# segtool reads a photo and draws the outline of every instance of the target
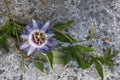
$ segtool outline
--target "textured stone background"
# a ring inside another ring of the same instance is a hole
[[[37,20],[42,24],[46,21],[49,20],[51,21],[51,25],[52,25],[58,22],[62,22],[70,20],[74,20],[76,22],[66,31],[69,33],[77,40],[79,41],[83,41],[85,42],[80,42],[80,44],[91,46],[96,49],[95,50],[96,54],[100,55],[102,54],[102,50],[106,48],[107,47],[112,47],[112,49],[116,49],[116,50],[120,51],[120,0],[46,0],[46,10],[44,10],[44,4],[43,0],[12,0],[12,5],[13,5],[12,9],[12,13],[15,18],[19,18],[17,20],[22,22],[27,23],[33,18]],[[21,67],[21,57],[18,53],[14,48],[14,41],[10,41],[11,48],[9,54],[5,54],[4,50],[0,50],[0,80],[100,80],[100,78],[97,73],[94,67],[94,65],[89,68],[85,70],[80,70],[82,69],[77,68],[77,64],[74,62],[72,62],[65,67],[64,67],[60,65],[54,65],[54,74],[45,74],[36,69],[32,63],[26,62],[25,65],[26,70],[24,76],[22,76]],[[112,69],[107,68],[109,67],[103,66],[104,70],[105,80],[120,80],[120,54],[118,54],[114,59],[114,65]],[[100,39],[95,39],[86,41],[86,38],[89,34],[89,27],[92,22],[96,25],[96,37],[101,38],[108,38],[112,41],[110,42],[105,42]],[[3,5],[2,0],[0,0],[0,25],[6,18],[7,17],[3,16],[6,12]],[[59,44],[55,46],[59,46],[64,44]]]

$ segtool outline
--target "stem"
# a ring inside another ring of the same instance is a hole
[[[11,12],[11,11],[6,0],[4,0],[4,4],[7,9],[9,20],[12,20],[12,16],[10,15],[12,15]]]
[[[22,75],[24,75],[25,71],[25,66],[24,61],[25,57],[21,51],[16,47],[15,48],[18,52],[19,50],[19,52],[22,56]]]
[[[24,59],[23,55],[22,57],[22,75],[24,75],[25,71]]]

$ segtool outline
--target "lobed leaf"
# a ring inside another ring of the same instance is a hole
[[[41,60],[40,56],[35,56],[34,59],[33,63],[37,69],[38,68],[40,71],[44,72],[44,65],[42,61]]]
[[[52,28],[54,33],[54,37],[58,40],[64,42],[68,42],[72,43],[76,41],[68,34],[62,32],[54,28]]]
[[[51,67],[53,68],[53,55],[51,51],[47,53],[47,54],[49,61],[48,61]]]
[[[107,48],[105,51],[105,58],[109,58],[111,54],[111,48]]]
[[[119,52],[116,50],[115,50],[111,53],[110,58],[111,58],[115,57]]]
[[[58,30],[62,30],[69,27],[74,21],[69,21],[65,23],[60,23],[53,26],[53,28],[56,28]]]
[[[98,73],[101,78],[101,80],[104,80],[103,69],[101,64],[96,60],[94,60],[95,67]]]
[[[77,49],[81,52],[90,52],[95,51],[93,49],[89,47],[85,47],[81,45],[76,45],[73,47]]]
[[[70,61],[72,58],[72,54],[74,51],[72,47],[70,46],[66,46],[68,47],[62,47],[64,48],[60,49],[60,53],[61,51],[64,55],[64,65],[66,65],[69,61],[70,63]]]
[[[7,52],[9,52],[9,47],[8,43],[7,36],[5,33],[4,35],[0,36],[0,47],[1,47]]]
[[[18,43],[20,42],[20,36],[19,32],[22,27],[22,26],[17,24],[13,22],[11,23],[7,23],[2,26],[0,31],[0,35],[4,34],[5,32],[6,34],[6,35],[10,37],[11,36],[17,39]]]
[[[79,52],[75,52],[74,55],[74,57],[78,64],[80,68],[84,69],[89,68],[93,63],[94,61],[91,57],[91,60],[87,62],[86,60],[85,62],[84,56]]]
[[[11,35],[10,34],[13,28],[13,24],[9,23],[6,23],[6,24],[2,26],[2,28],[3,32],[7,34],[7,35]]]
[[[63,47],[60,51],[60,52],[64,53],[64,65],[65,65],[70,61],[72,57],[73,49],[71,46],[66,46],[68,47]]]
[[[20,36],[19,31],[21,30],[22,26],[15,23],[13,23],[13,28],[11,32],[11,36],[15,38],[17,41],[19,45],[20,40]]]
[[[97,60],[101,62],[101,63],[106,65],[110,67],[113,65],[113,61],[111,60],[107,60],[106,58],[102,57],[95,57],[96,59]]]
[[[64,64],[64,54],[58,51],[51,50],[53,51],[51,51],[53,54],[53,64]]]
[[[79,67],[81,67],[83,69],[90,67],[93,63],[93,61],[91,58],[90,61],[86,62],[82,53],[85,52],[90,52],[94,50],[92,48],[84,47],[80,45],[74,45],[76,46],[72,46],[62,47],[64,48],[60,49],[60,52],[64,53],[64,65],[66,65],[71,59],[75,59],[79,65]]]
[[[65,65],[70,62],[70,61],[72,57],[71,58],[71,53],[64,53],[65,57],[64,55],[64,65]]]
[[[99,61],[103,64],[108,65],[106,66],[112,67],[113,63],[113,59],[112,58],[118,53],[115,49],[112,54],[111,49],[112,48],[107,48],[105,51],[104,57],[95,57],[95,59]]]
[[[74,55],[74,58],[77,62],[80,68],[84,69],[85,68],[85,64],[84,60],[83,55],[78,52],[76,52],[72,55]]]

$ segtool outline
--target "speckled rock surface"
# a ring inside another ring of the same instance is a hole
[[[12,9],[12,13],[15,18],[18,18],[18,21],[20,21],[24,23],[28,23],[33,18],[37,20],[42,24],[46,21],[49,20],[51,21],[51,25],[54,25],[55,23],[62,22],[70,20],[75,20],[74,24],[66,31],[69,33],[78,41],[83,41],[79,43],[87,46],[91,45],[95,50],[96,54],[100,55],[102,54],[102,50],[108,48],[106,47],[110,47],[119,51],[120,51],[120,0],[45,0],[11,0],[13,5]],[[26,62],[25,63],[25,74],[26,75],[22,76],[21,65],[21,57],[18,53],[14,48],[14,44],[15,43],[11,42],[11,48],[9,53],[7,54],[6,55],[4,51],[0,50],[0,80],[100,80],[100,78],[98,75],[94,65],[93,65],[89,68],[85,70],[84,70],[77,68],[77,64],[75,62],[71,62],[65,67],[64,67],[60,65],[54,65],[54,73],[52,74],[46,74],[41,72],[37,69],[36,69],[32,63]],[[106,80],[120,80],[120,52],[114,59],[114,65],[112,69],[107,68],[109,67],[103,66],[104,72],[105,77],[103,78]],[[86,40],[86,38],[89,34],[89,27],[92,22],[96,25],[96,36],[100,39]],[[2,15],[7,12],[6,11],[1,0],[0,3],[0,24],[4,21],[6,17]],[[108,38],[112,41],[110,42],[105,42],[100,38]],[[66,44],[62,44],[60,45],[64,45]],[[46,6],[43,5],[45,4]]]

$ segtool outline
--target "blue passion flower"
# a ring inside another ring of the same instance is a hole
[[[21,51],[22,50],[28,51],[27,52],[28,57],[30,55],[35,51],[37,50],[41,53],[45,54],[46,52],[46,51],[50,50],[50,49],[53,45],[54,38],[53,37],[53,33],[50,31],[48,31],[49,26],[50,22],[48,21],[42,26],[38,25],[38,23],[34,20],[32,20],[32,25],[27,25],[26,28],[26,34],[22,34],[21,37],[24,41],[24,42],[20,47]]]

